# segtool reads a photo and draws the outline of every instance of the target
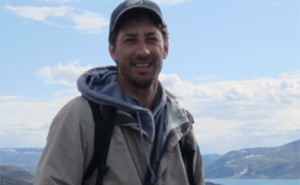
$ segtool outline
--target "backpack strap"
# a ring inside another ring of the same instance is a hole
[[[100,105],[96,103],[89,100],[88,101],[88,102],[91,108],[94,122],[95,123],[94,136],[94,149],[93,156],[89,165],[83,176],[82,185],[85,181],[90,178],[94,171],[98,168],[98,171],[96,183],[98,185],[102,185],[103,178],[104,176],[107,172],[109,168],[106,164],[107,156],[109,148],[111,138],[114,125],[114,119],[116,111],[117,110],[113,107]]]
[[[182,158],[185,164],[187,174],[189,182],[189,185],[196,185],[193,170],[193,160],[195,153],[195,151],[191,145],[187,140],[189,139],[186,137],[190,136],[188,135],[184,137],[179,141],[180,151],[181,149]]]

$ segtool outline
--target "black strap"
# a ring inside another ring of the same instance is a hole
[[[106,165],[107,155],[109,148],[111,138],[114,124],[114,118],[116,110],[113,107],[109,106],[102,106],[98,104],[91,101],[88,101],[91,108],[95,125],[94,138],[95,136],[94,143],[94,151],[92,159],[87,169],[84,174],[82,183],[83,185],[85,181],[90,178],[94,171],[98,168],[98,171],[96,183],[98,185],[102,185],[103,178],[106,173],[108,170],[108,166]]]
[[[188,143],[187,140],[188,139],[186,135],[185,137],[180,140],[179,143],[180,148],[182,156],[182,158],[185,164],[186,169],[189,182],[189,185],[196,185],[193,170],[193,159],[195,154],[195,150],[192,148],[191,144]]]

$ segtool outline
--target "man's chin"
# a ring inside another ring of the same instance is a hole
[[[153,79],[145,79],[141,80],[131,80],[130,83],[135,87],[141,89],[148,89],[153,83]]]

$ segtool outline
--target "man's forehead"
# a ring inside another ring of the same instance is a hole
[[[146,36],[153,35],[157,35],[161,32],[154,26],[152,27],[135,27],[127,26],[129,27],[124,27],[121,29],[120,30],[119,34],[125,36],[137,36],[141,35]]]

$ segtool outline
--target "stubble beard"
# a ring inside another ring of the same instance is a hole
[[[143,77],[132,74],[130,68],[126,65],[118,64],[119,72],[122,76],[123,80],[125,80],[127,84],[131,85],[131,86],[136,88],[145,90],[151,87],[151,85],[158,81],[158,76],[161,70],[162,66],[155,66],[159,68],[157,69],[156,69],[155,73],[147,76],[148,77],[143,76]],[[151,64],[154,65],[154,64],[155,63]]]
[[[154,78],[143,80],[139,80],[131,78],[128,78],[127,81],[133,86],[139,89],[145,89],[143,90],[150,88],[154,81]]]
[[[153,75],[148,77],[142,78],[138,76],[136,76],[131,73],[130,74],[129,68],[125,73],[125,75],[123,72],[123,76],[126,81],[133,87],[140,89],[148,89],[153,83],[155,79],[155,76]]]

